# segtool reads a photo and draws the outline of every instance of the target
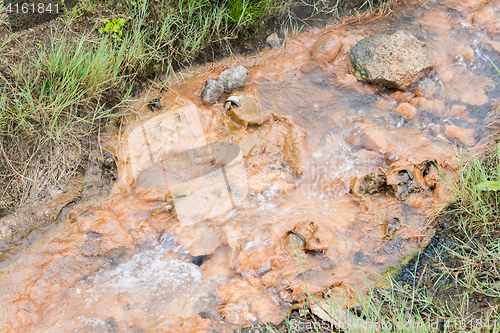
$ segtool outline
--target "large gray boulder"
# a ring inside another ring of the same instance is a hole
[[[367,37],[358,42],[350,51],[350,59],[354,74],[370,82],[384,85],[400,89],[405,89],[410,85],[421,75],[430,69],[434,66],[434,61],[426,45],[418,40],[416,37],[403,31],[398,31],[392,34],[387,34],[375,35]]]
[[[248,70],[242,66],[238,66],[233,68],[226,70],[221,73],[218,78],[218,82],[223,85],[225,91],[229,91],[242,88],[248,76]]]

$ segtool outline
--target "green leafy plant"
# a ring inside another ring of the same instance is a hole
[[[113,38],[118,39],[120,39],[123,34],[122,28],[125,23],[125,19],[121,18],[113,18],[112,20],[106,19],[104,22],[105,26],[100,28],[99,31],[101,34],[106,33],[110,34]]]
[[[131,3],[134,8],[138,8],[139,6],[144,4],[145,0],[132,0],[132,2]]]

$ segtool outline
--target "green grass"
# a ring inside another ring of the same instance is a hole
[[[129,1],[117,1],[115,17],[106,17],[97,20],[98,24],[94,29],[83,34],[79,40],[66,42],[60,31],[53,30],[50,45],[36,50],[27,50],[23,56],[29,60],[18,63],[4,63],[11,70],[8,76],[0,75],[2,86],[0,93],[0,137],[14,137],[20,134],[37,135],[44,133],[55,139],[61,138],[76,124],[83,122],[92,123],[101,118],[106,118],[116,114],[114,105],[105,105],[106,96],[111,90],[120,88],[123,95],[122,102],[127,99],[124,88],[133,80],[152,76],[159,72],[168,73],[187,65],[198,57],[210,60],[215,54],[228,51],[231,41],[263,24],[267,18],[285,16],[290,7],[291,0],[228,0],[222,1],[202,0],[185,0]],[[96,10],[98,5],[93,1],[84,0],[67,13],[65,20],[68,25],[76,18]],[[326,12],[327,2],[320,0],[313,3],[316,14],[321,12],[331,14],[338,11],[338,3]],[[103,31],[112,19],[120,22],[119,31],[114,38]],[[370,0],[362,5],[368,9],[373,8]]]
[[[0,205],[7,206],[17,201],[24,202],[34,188],[42,188],[24,183],[32,180],[30,166],[46,158],[37,153],[53,146],[78,141],[85,145],[85,137],[94,134],[99,127],[126,111],[123,107],[129,98],[130,87],[136,82],[153,78],[160,73],[168,74],[189,64],[195,59],[201,56],[210,61],[216,53],[227,51],[232,40],[269,17],[275,15],[285,8],[288,0],[243,1],[241,8],[237,7],[238,1],[180,0],[139,1],[133,5],[131,1],[118,1],[113,9],[114,17],[101,17],[103,3],[84,0],[59,19],[59,31],[55,20],[51,25],[50,40],[37,46],[16,47],[8,51],[9,44],[14,38],[19,44],[23,32],[4,37],[0,45],[0,141],[4,143],[0,163],[0,183],[9,184],[0,193]],[[70,25],[89,15],[94,17],[96,26],[76,36]],[[119,33],[107,33],[104,29],[107,23],[106,19],[120,22]],[[69,170],[75,170],[80,160],[74,159],[67,163],[59,163]],[[49,170],[46,174],[51,183],[58,183],[60,177]],[[30,147],[29,151],[19,151],[23,141]],[[48,155],[49,160],[55,159],[54,155]],[[44,165],[54,163],[45,161]]]
[[[241,31],[274,14],[287,3],[280,1],[271,0],[261,1],[229,1],[223,5],[214,5],[210,0],[187,0],[175,1],[163,0],[150,2],[145,1],[125,9],[126,20],[122,18],[119,39],[109,34],[96,32],[99,27],[85,34],[76,42],[65,42],[61,35],[54,30],[50,46],[28,51],[24,55],[28,60],[20,64],[7,64],[12,71],[8,77],[1,75],[2,87],[0,94],[0,136],[14,137],[22,133],[31,135],[45,133],[52,138],[59,139],[77,122],[91,123],[100,118],[105,118],[116,114],[111,107],[101,103],[113,88],[122,88],[134,78],[145,77],[159,71],[170,72],[196,58],[202,50],[206,51],[215,46],[221,48]],[[70,16],[79,11],[76,7]]]
[[[94,43],[89,43],[88,36],[83,36],[78,43],[68,43],[52,37],[52,45],[49,49],[42,47],[34,55],[26,54],[29,65],[24,64],[18,67],[11,67],[12,70],[8,78],[1,76],[2,88],[0,95],[0,136],[14,137],[18,135],[46,135],[55,139],[59,139],[76,124],[80,122],[94,123],[99,118],[108,117],[114,114],[112,108],[104,109],[99,100],[104,97],[107,91],[119,84],[121,67],[125,59],[125,45],[118,46],[114,45],[105,37]]]

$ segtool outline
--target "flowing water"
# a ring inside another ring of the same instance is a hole
[[[399,3],[392,14],[363,23],[328,27],[289,37],[282,49],[266,49],[256,56],[234,57],[220,62],[192,68],[173,78],[168,91],[152,87],[131,105],[137,112],[103,134],[104,146],[118,159],[118,181],[104,199],[72,205],[58,224],[4,265],[0,273],[0,332],[192,332],[227,331],[261,322],[280,323],[292,305],[303,300],[305,287],[312,294],[329,291],[354,304],[355,286],[363,293],[379,280],[378,276],[419,250],[432,236],[427,217],[451,199],[441,173],[452,177],[457,168],[455,142],[475,146],[488,136],[488,113],[498,105],[499,77],[489,59],[500,65],[500,11],[495,1],[463,0]],[[429,44],[437,64],[416,93],[414,88],[401,92],[364,83],[349,72],[348,51],[358,40],[370,34],[392,32],[402,28]],[[201,106],[199,95],[206,79],[215,79],[222,70],[242,64],[250,73],[242,92],[252,101],[249,105],[265,111],[257,125],[241,125],[232,120],[222,103]],[[311,48],[317,37],[328,31],[336,31],[344,45],[335,60],[327,64],[311,58]],[[401,182],[395,194],[384,191],[368,194],[358,191],[366,173]],[[417,115],[409,120],[395,112],[398,103],[407,102],[417,107]],[[160,96],[164,107],[153,113],[147,106],[147,101]]]

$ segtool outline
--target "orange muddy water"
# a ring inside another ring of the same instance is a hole
[[[192,68],[171,79],[172,85],[163,91],[153,87],[130,104],[136,112],[119,125],[108,128],[103,145],[117,157],[118,181],[106,198],[73,205],[58,223],[9,262],[4,262],[0,274],[0,332],[225,332],[263,322],[280,323],[292,305],[303,300],[305,287],[311,293],[329,292],[351,298],[355,287],[364,292],[379,280],[378,276],[421,248],[433,236],[426,217],[450,200],[440,170],[451,177],[456,171],[455,143],[476,146],[487,136],[488,113],[498,105],[498,75],[488,58],[500,65],[500,12],[496,1],[444,1],[399,3],[391,14],[366,23],[327,27],[289,38],[281,49],[266,49],[254,56],[232,58],[216,63]],[[349,72],[348,51],[359,39],[374,33],[392,32],[398,29],[406,30],[428,44],[437,64],[419,85],[401,92],[365,83]],[[206,79],[215,79],[222,70],[240,65],[246,66],[250,73],[243,89],[232,94],[246,94],[248,113],[258,107],[263,113],[258,126],[235,123],[224,107],[226,92],[215,105],[201,105],[199,97]],[[344,46],[332,62],[320,62],[311,56],[311,49],[318,36],[330,31],[337,33]],[[160,96],[163,107],[153,113],[147,106],[147,101]],[[393,190],[376,183],[381,176]],[[412,111],[403,116],[404,108]]]

